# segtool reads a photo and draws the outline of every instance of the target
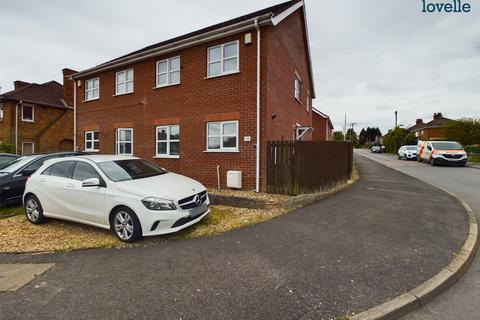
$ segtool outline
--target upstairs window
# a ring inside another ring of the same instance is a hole
[[[85,151],[99,151],[99,132],[97,131],[86,131],[85,134]]]
[[[180,84],[180,57],[175,57],[173,58],[167,59],[157,62],[157,68],[156,87],[161,87],[171,85]]]
[[[237,41],[232,42],[208,48],[207,59],[207,73],[208,77],[212,77],[224,75],[234,73],[239,71],[239,42]]]
[[[163,126],[157,127],[157,148],[156,157],[164,157],[179,158],[180,129],[178,125],[173,125],[171,126]]]
[[[116,130],[116,154],[121,155],[132,155],[133,153],[133,129],[129,128],[120,128]]]
[[[301,102],[301,82],[299,78],[297,77],[295,78],[294,87],[294,93],[295,99],[299,102]]]
[[[211,122],[207,123],[207,151],[238,151],[238,121],[228,121],[224,122]]]
[[[122,71],[116,73],[116,95],[119,95],[128,93],[132,93],[134,89],[134,71],[133,69],[130,69]]]
[[[310,98],[307,94],[306,105],[306,109],[309,114],[311,110],[310,105],[311,107],[310,102]]]
[[[22,121],[31,122],[35,121],[34,120],[34,106],[22,105]]]
[[[0,104],[0,119],[1,121],[4,117],[3,106],[3,104]]]
[[[85,101],[99,99],[99,78],[95,78],[95,79],[86,80],[85,83]]]

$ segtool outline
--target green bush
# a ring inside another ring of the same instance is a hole
[[[9,144],[5,144],[0,142],[0,153],[15,153],[15,148],[14,146]]]
[[[471,145],[480,144],[480,119],[465,118],[460,120],[451,122],[445,125],[445,130],[447,139],[456,141],[462,144],[467,146]]]
[[[464,146],[464,150],[468,153],[470,153],[479,154],[480,156],[480,145],[474,145],[470,146]]]
[[[399,127],[395,127],[397,128],[392,129],[385,135],[384,140],[384,144],[388,153],[396,153],[402,145],[417,145],[417,139],[414,134],[409,132],[405,129]]]

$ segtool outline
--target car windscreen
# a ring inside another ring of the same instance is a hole
[[[33,156],[25,156],[14,160],[10,162],[4,167],[0,169],[0,172],[9,173],[11,173],[21,168],[37,157]]]
[[[462,150],[462,146],[459,143],[455,142],[432,142],[432,145],[434,149],[439,150]]]
[[[1,157],[0,158],[0,170],[10,165],[11,163],[12,162],[16,160],[18,158],[7,156],[3,156]]]
[[[150,177],[159,175],[167,173],[166,171],[155,165],[147,161],[140,159],[128,159],[126,160],[119,160],[102,162],[98,163],[98,165],[105,175],[111,180],[116,182],[123,181],[132,180]]]
[[[417,150],[417,146],[406,146],[406,149],[409,150],[415,150],[416,151]]]

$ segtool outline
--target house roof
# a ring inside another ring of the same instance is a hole
[[[176,37],[147,46],[143,48],[121,56],[103,63],[96,66],[79,72],[73,75],[72,78],[77,78],[91,74],[96,72],[111,69],[123,65],[148,58],[151,55],[157,55],[168,52],[178,50],[182,47],[190,46],[198,41],[204,41],[211,40],[215,33],[219,33],[222,36],[227,36],[231,28],[239,28],[244,24],[257,18],[259,25],[271,24],[275,25],[297,9],[304,6],[303,0],[291,0],[229,20],[216,24]],[[311,65],[311,61],[310,50],[308,42],[308,34],[306,22],[305,12],[304,10],[305,28],[305,34],[307,45],[307,57],[309,70],[312,83],[312,96],[315,97],[315,91],[313,83],[313,71]],[[247,26],[253,29],[253,24]]]
[[[0,100],[7,100],[22,101],[26,103],[40,104],[42,105],[60,108],[68,108],[64,100],[64,93],[63,86],[59,83],[55,81],[51,81],[41,84],[35,84],[37,83],[28,84],[22,87],[5,93],[0,95]]]
[[[441,116],[427,123],[423,123],[421,124],[415,125],[409,128],[408,131],[413,132],[414,132],[427,128],[439,128],[450,122],[454,121],[454,120]]]

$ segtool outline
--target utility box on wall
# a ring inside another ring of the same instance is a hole
[[[227,186],[228,188],[232,188],[241,189],[242,187],[242,171],[227,171]]]

